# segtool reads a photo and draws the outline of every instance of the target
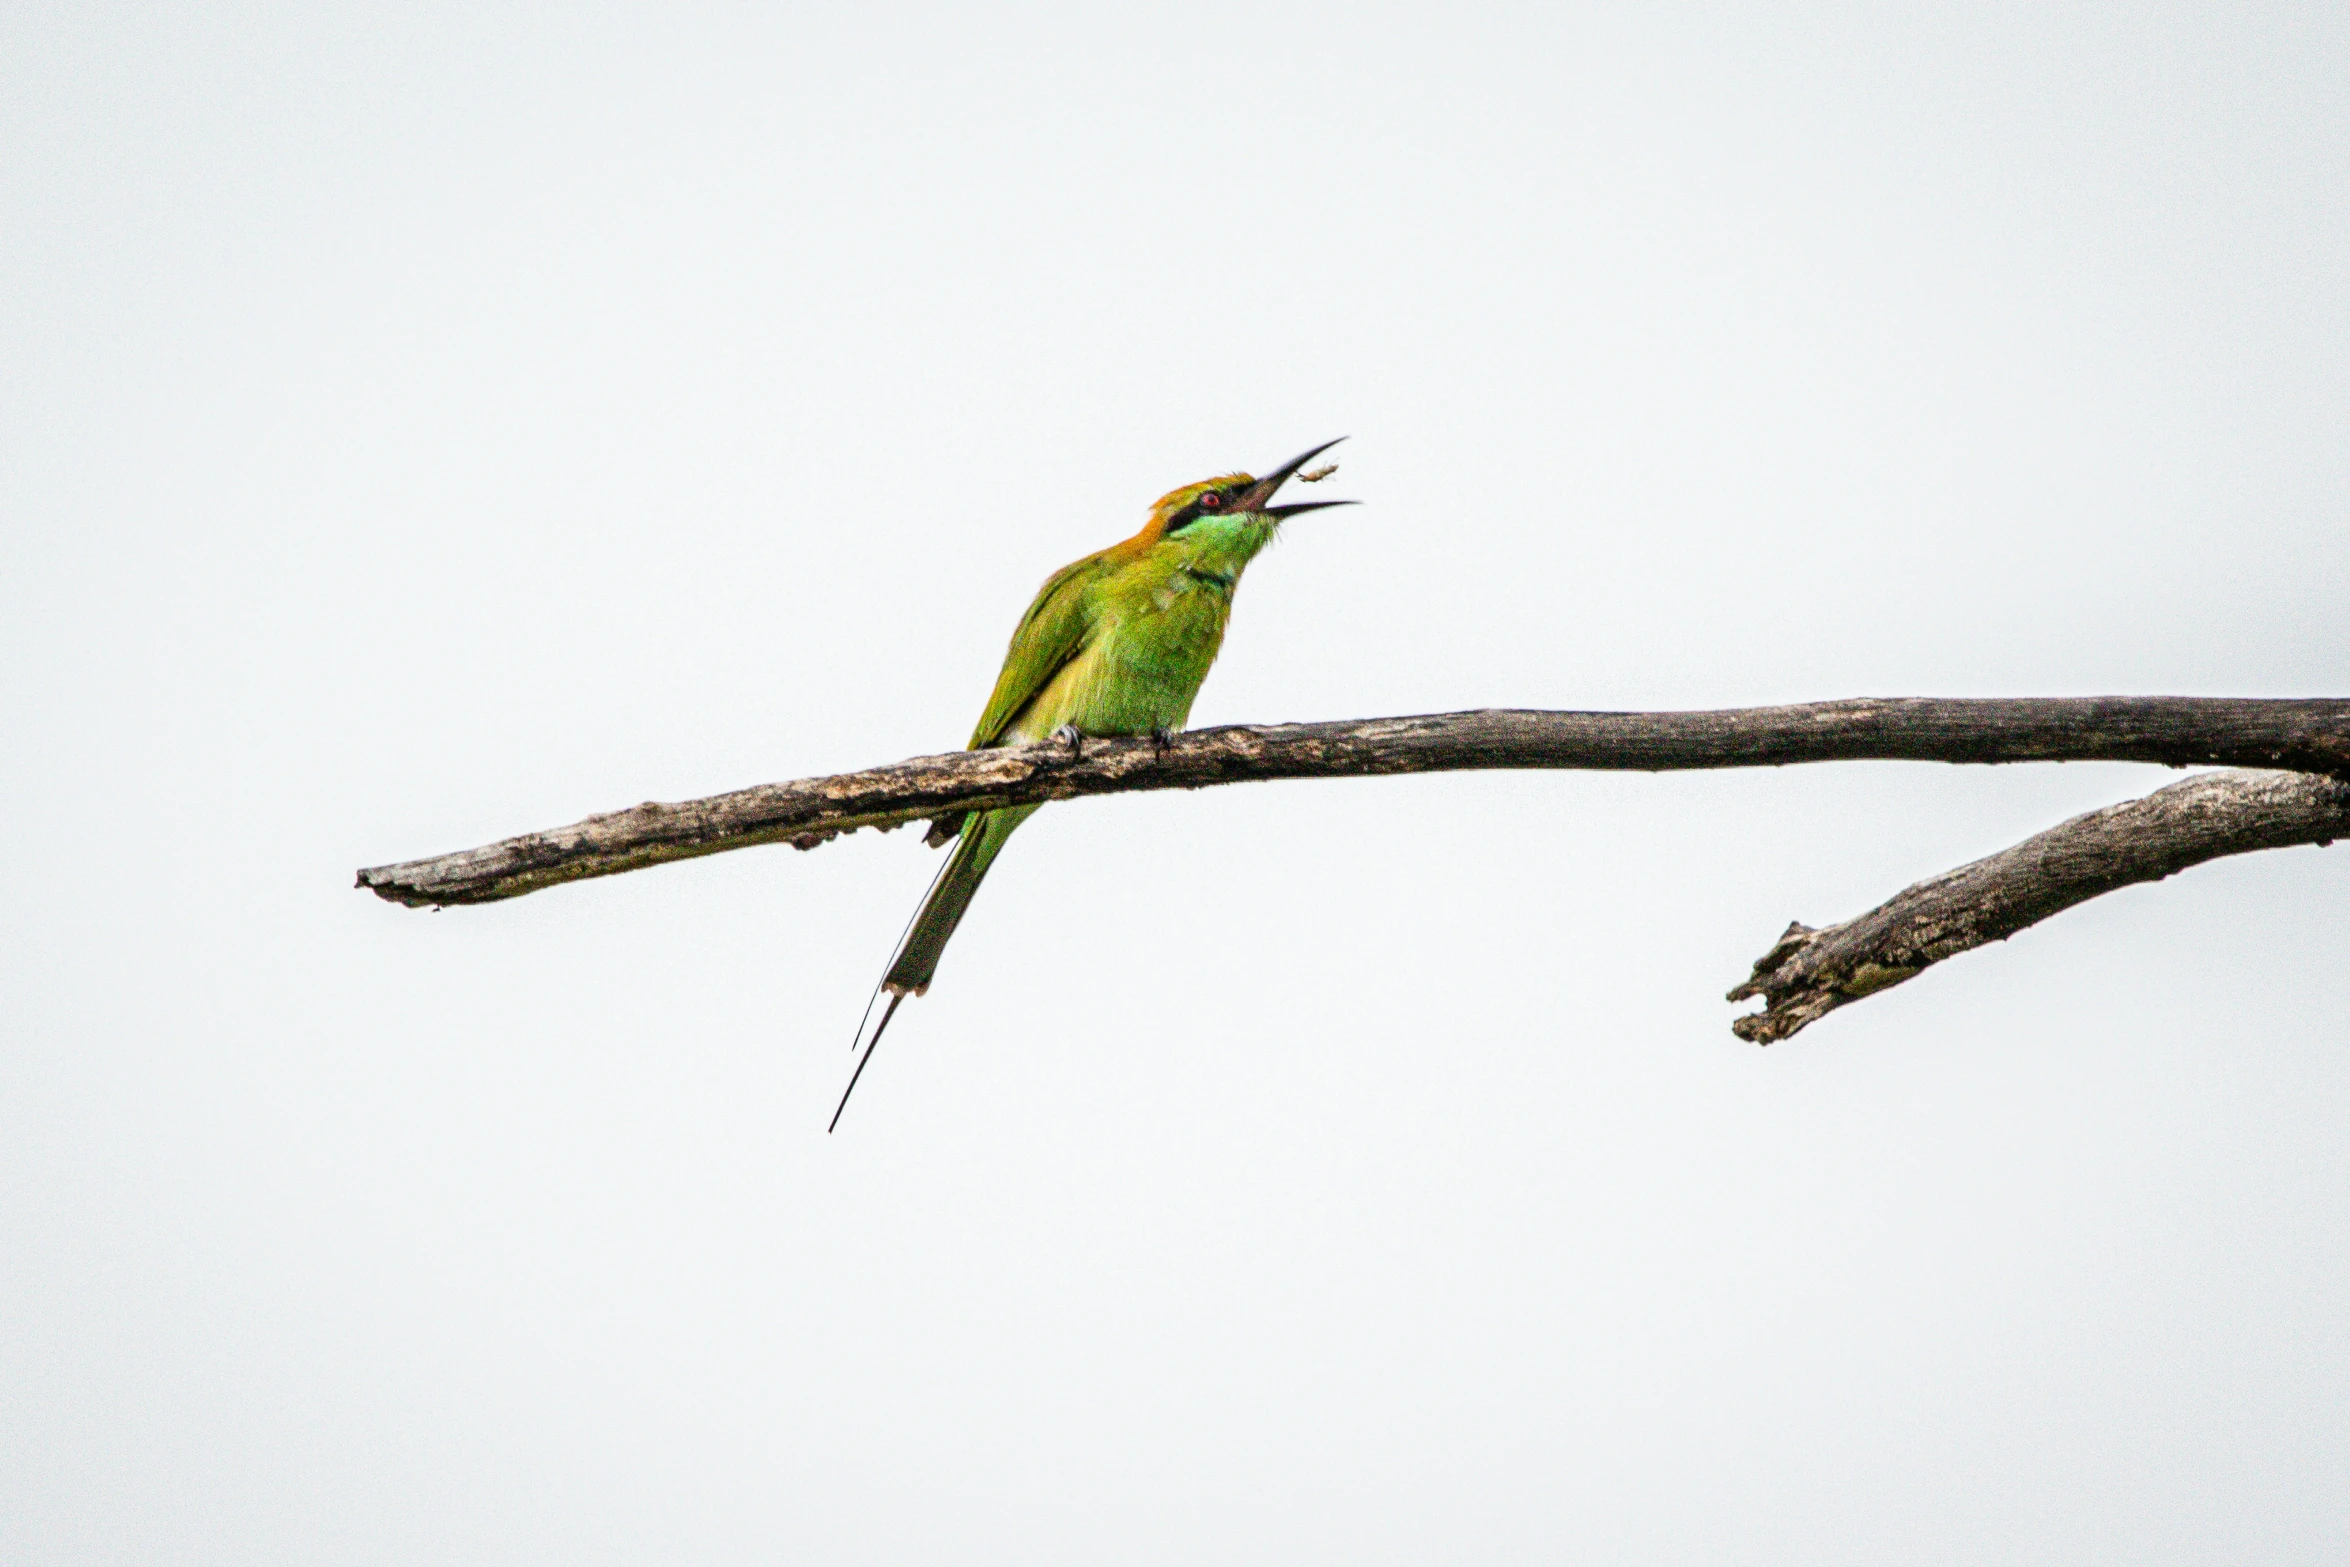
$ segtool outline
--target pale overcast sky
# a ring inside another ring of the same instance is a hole
[[[663,799],[945,750],[966,737],[1016,617],[1049,570],[1131,532],[1162,490],[1351,434],[1328,492],[1367,504],[1301,520],[1251,571],[1196,724],[1481,707],[1701,707],[1867,694],[2350,693],[2350,12],[2338,6],[360,7],[13,7],[0,16],[0,712],[0,1019],[0,1557],[13,1564],[647,1563],[2308,1563],[2350,1553],[2350,847],[2247,857],[2103,900],[1756,1051],[1720,998],[1792,916],[1818,923],[2170,774],[2121,766],[1978,770],[1868,764],[1705,776],[1494,775],[1278,785],[1067,804],[1025,828],[829,1140],[856,1015],[936,862],[911,833],[746,852],[435,916],[351,891],[352,870]]]

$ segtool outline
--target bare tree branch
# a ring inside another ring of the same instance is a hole
[[[2245,770],[2196,776],[2139,799],[2081,815],[1999,853],[1914,885],[1861,917],[1820,930],[1794,923],[1727,999],[1764,998],[1766,1010],[1734,1020],[1734,1033],[1760,1045],[1786,1038],[1838,1007],[1900,983],[1936,962],[2015,933],[2080,902],[2132,884],[2154,881],[2216,857],[2350,837],[2350,782],[2320,774]]]
[[[1984,763],[2075,760],[2265,767],[2350,774],[2350,699],[2105,698],[2075,699],[1863,699],[1804,705],[1694,712],[1612,713],[1504,710],[1296,725],[1231,727],[1182,733],[1163,746],[1149,738],[1088,740],[1079,755],[1056,743],[925,757],[859,772],[767,785],[680,804],[652,803],[458,853],[359,871],[358,886],[409,906],[479,903],[514,897],[543,887],[761,843],[788,841],[806,849],[843,832],[978,809],[1134,790],[1201,787],[1242,781],[1482,769],[1681,770],[1865,759]]]

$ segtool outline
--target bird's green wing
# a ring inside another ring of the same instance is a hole
[[[996,686],[968,745],[972,749],[996,744],[1016,717],[1087,644],[1096,618],[1089,589],[1105,567],[1102,553],[1083,558],[1055,573],[1041,589],[1012,637]]]

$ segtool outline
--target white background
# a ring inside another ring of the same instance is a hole
[[[0,712],[0,1557],[12,1563],[2317,1562],[2350,1550],[2350,850],[2275,852],[2108,898],[1760,1051],[1734,1041],[1722,996],[1792,916],[1821,922],[2167,774],[2127,766],[1976,770],[1874,764],[1708,776],[1467,775],[1133,796],[1055,808],[1026,828],[829,1140],[853,1021],[935,862],[909,833],[743,853],[435,916],[351,891],[351,872],[629,804],[892,760],[961,742],[1024,602],[1051,568],[1129,533],[1161,490],[1341,435],[1343,512],[1302,519],[1252,570],[1197,724],[1492,706],[1712,706],[1863,694],[2350,693],[2350,24],[2340,7],[1601,8],[14,6],[0,23]]]

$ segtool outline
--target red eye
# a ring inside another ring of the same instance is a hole
[[[1220,509],[1223,503],[1223,497],[1219,494],[1211,492],[1201,497],[1198,504],[1202,511],[1212,511]]]

